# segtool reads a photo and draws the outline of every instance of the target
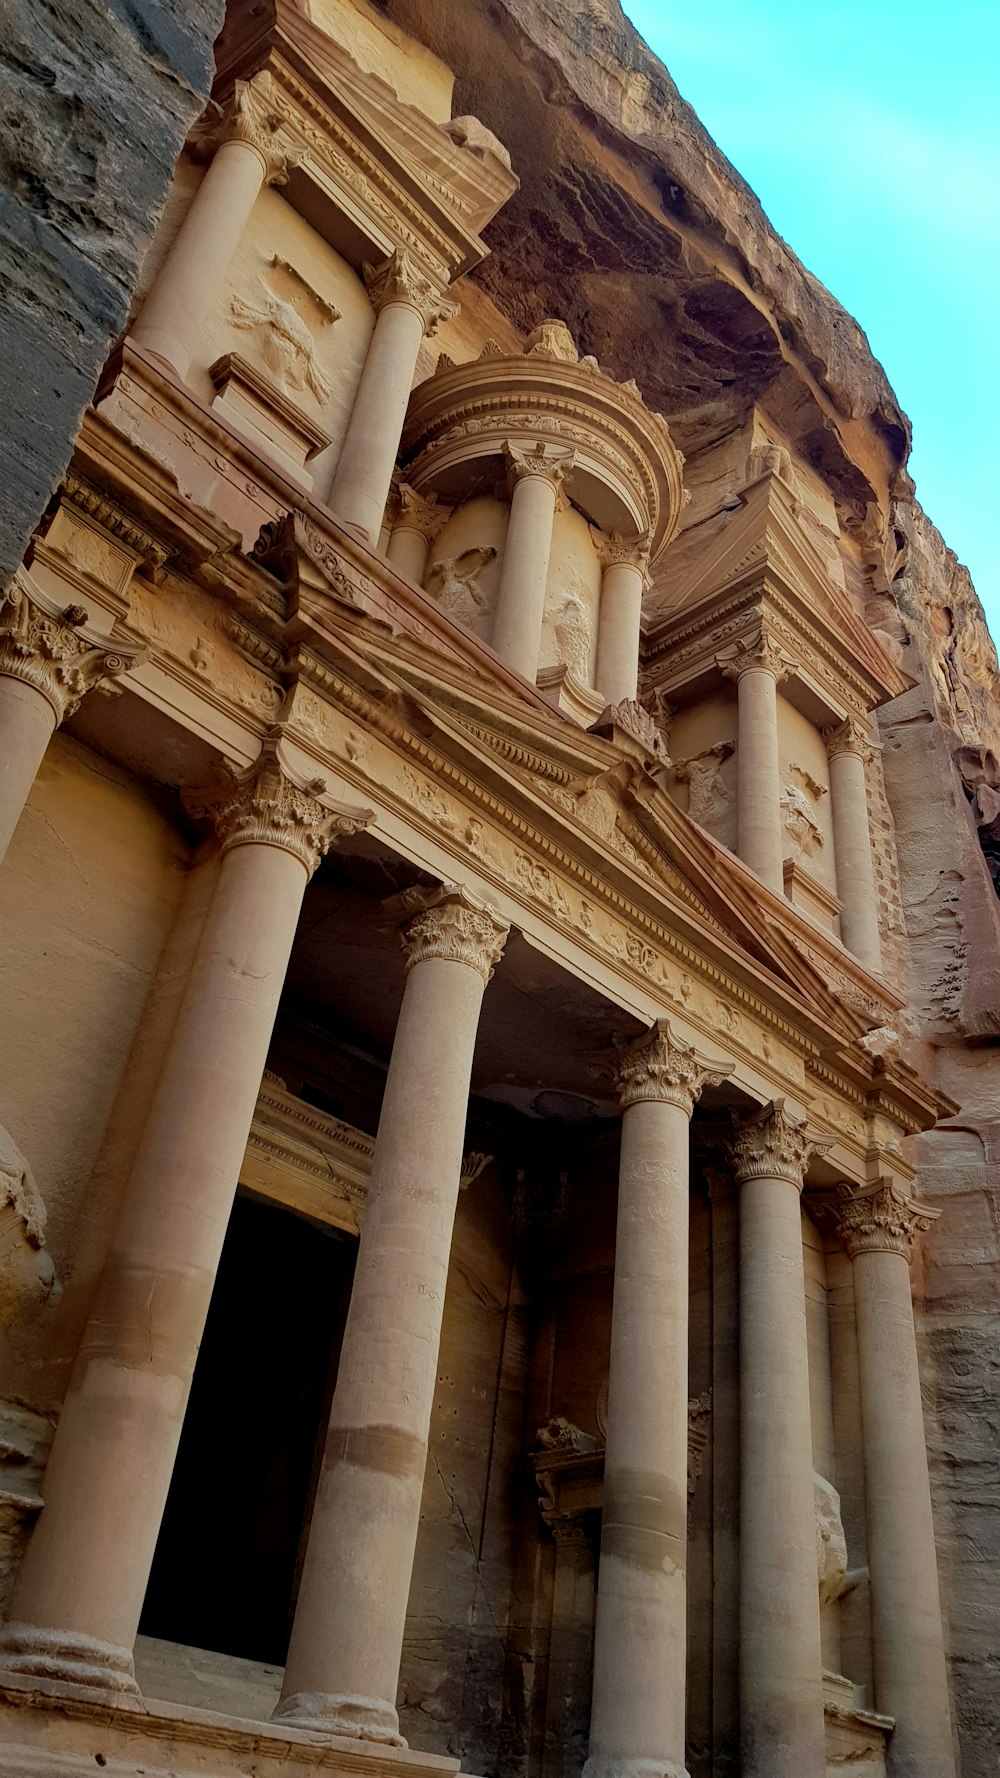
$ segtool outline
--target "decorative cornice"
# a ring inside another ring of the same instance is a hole
[[[26,571],[19,567],[7,589],[0,594],[0,675],[16,678],[44,696],[53,709],[57,725],[74,714],[89,691],[118,691],[114,680],[146,661],[147,651],[96,636],[87,626],[88,613],[82,606],[70,605],[57,612],[31,584]]]
[[[866,766],[870,764],[874,755],[868,723],[855,717],[849,717],[839,724],[823,728],[822,735],[829,759],[845,754],[853,754],[859,757]]]
[[[516,444],[509,440],[504,443],[503,449],[507,470],[508,489],[512,492],[517,483],[525,479],[546,480],[558,494],[566,477],[576,465],[576,450],[551,450],[541,439],[530,448]]]
[[[762,670],[770,672],[778,685],[797,670],[796,663],[792,661],[769,629],[762,625],[757,635],[751,638],[741,638],[717,656],[717,664],[725,678],[737,681],[749,670]]]
[[[402,915],[400,930],[407,974],[419,963],[433,959],[460,963],[475,969],[487,984],[502,954],[510,926],[489,905],[458,884],[444,884],[432,889],[412,888],[386,902],[387,911],[397,917]]]
[[[409,306],[420,315],[425,336],[432,337],[440,321],[454,318],[459,312],[459,305],[445,298],[439,285],[420,268],[405,250],[396,247],[386,260],[376,265],[365,263],[363,267],[364,279],[376,316],[386,307],[395,304]]]
[[[941,1214],[940,1210],[914,1200],[900,1184],[890,1178],[881,1178],[873,1187],[849,1198],[839,1209],[836,1226],[851,1260],[861,1253],[884,1252],[899,1254],[909,1263],[916,1234],[928,1230]]]
[[[290,172],[298,166],[301,158],[280,135],[282,119],[277,88],[270,73],[264,70],[249,81],[237,80],[219,122],[200,139],[206,146],[216,150],[228,143],[238,143],[255,150],[264,164],[264,184],[281,186],[286,183]]]
[[[440,502],[436,494],[421,495],[404,481],[396,489],[397,509],[393,524],[393,529],[414,531],[430,542],[436,538],[452,514],[453,508]]]
[[[171,551],[144,528],[106,497],[73,472],[68,472],[63,480],[61,493],[71,507],[92,520],[104,532],[113,537],[142,560],[154,581],[158,580]]]
[[[694,1103],[706,1085],[719,1086],[733,1071],[733,1062],[720,1067],[698,1054],[692,1046],[681,1042],[673,1036],[667,1018],[656,1019],[649,1030],[619,1057],[616,1068],[616,1084],[622,1112],[641,1102],[660,1102],[677,1106],[690,1118]]]
[[[374,817],[372,810],[356,810],[319,801],[327,789],[323,779],[302,780],[283,758],[280,730],[267,735],[257,760],[243,773],[227,768],[227,777],[219,785],[186,794],[184,801],[190,815],[212,821],[224,853],[244,844],[268,845],[291,852],[302,863],[309,877],[336,839],[352,835],[368,826]]]
[[[811,1156],[825,1151],[831,1144],[811,1129],[805,1120],[794,1119],[786,1112],[784,1099],[777,1099],[737,1124],[727,1148],[738,1185],[760,1177],[784,1179],[801,1191],[805,1168]]]

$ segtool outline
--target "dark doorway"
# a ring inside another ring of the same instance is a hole
[[[234,1206],[211,1303],[140,1626],[141,1634],[278,1665],[285,1662],[304,1543],[353,1276],[356,1242],[337,1231],[318,1227],[285,1209],[241,1195]]]

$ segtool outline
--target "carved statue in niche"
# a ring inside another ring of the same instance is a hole
[[[722,764],[735,752],[735,741],[727,740],[716,744],[687,759],[674,762],[678,782],[687,784],[689,789],[689,814],[694,821],[713,832],[718,832],[729,824],[735,805],[735,793],[725,782],[721,773]]]
[[[313,324],[302,311],[311,311],[317,325],[330,325],[340,316],[291,265],[275,256],[271,263],[271,279],[260,273],[257,280],[258,289],[248,294],[233,293],[228,317],[233,326],[256,334],[262,362],[282,389],[308,393],[321,404],[330,398],[332,382],[319,365],[316,352],[316,336]]]
[[[42,1306],[53,1289],[55,1278],[53,1263],[45,1247],[45,1213],[44,1204],[28,1163],[8,1130],[0,1124],[0,1325],[9,1326]]]
[[[575,593],[570,592],[565,595],[557,611],[554,624],[554,637],[559,657],[580,684],[590,684],[591,626],[587,611],[583,603]]]
[[[469,630],[479,632],[488,596],[478,584],[478,577],[486,566],[495,559],[497,551],[491,546],[468,549],[458,556],[437,561],[430,568],[427,578],[427,588],[450,620]]]

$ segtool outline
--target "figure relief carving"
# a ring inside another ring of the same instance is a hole
[[[793,470],[791,455],[788,449],[771,441],[767,441],[753,446],[749,454],[747,468],[747,483],[754,482],[766,473],[773,473],[796,493],[798,486]]]
[[[487,984],[502,954],[510,927],[489,904],[458,885],[446,884],[432,889],[414,888],[390,899],[386,904],[388,914],[402,919],[400,930],[407,973],[419,963],[434,959],[460,963],[476,970]]]
[[[77,711],[84,697],[92,690],[108,693],[118,691],[117,678],[145,662],[147,651],[94,637],[86,628],[88,614],[82,606],[70,605],[57,613],[47,609],[31,585],[27,572],[19,567],[7,589],[0,594],[0,673],[20,680],[42,694],[52,706],[58,724]]]
[[[432,337],[441,322],[456,317],[460,306],[443,295],[446,276],[442,270],[440,285],[414,263],[410,255],[400,248],[395,248],[388,258],[376,265],[365,263],[363,267],[364,280],[376,315],[389,304],[405,304],[420,314],[425,336]]]
[[[582,600],[574,592],[567,592],[556,612],[553,631],[558,657],[581,685],[589,685],[591,681],[591,657],[592,635],[590,619]]]
[[[692,820],[709,829],[717,828],[728,822],[735,808],[736,800],[735,794],[722,777],[722,765],[735,753],[735,741],[727,740],[716,744],[687,759],[673,762],[678,782],[688,785],[689,795],[688,812]]]
[[[29,1164],[8,1130],[0,1124],[0,1325],[9,1326],[35,1312],[46,1302],[55,1285],[55,1269],[45,1245],[45,1205]]]
[[[738,1184],[760,1177],[785,1179],[801,1190],[805,1170],[811,1155],[824,1153],[831,1143],[811,1129],[806,1120],[794,1118],[786,1111],[784,1099],[776,1099],[753,1114],[737,1123],[727,1147]]]
[[[355,810],[319,801],[327,789],[323,779],[303,780],[291,769],[283,756],[280,731],[273,731],[265,740],[258,758],[247,770],[239,772],[227,767],[218,785],[186,794],[185,804],[192,817],[212,821],[224,852],[243,844],[265,844],[287,850],[297,857],[311,876],[332,844],[367,827],[374,817],[371,810]]]
[[[619,1056],[615,1070],[617,1090],[622,1111],[643,1101],[659,1101],[679,1106],[689,1117],[704,1086],[719,1086],[732,1072],[733,1064],[720,1066],[699,1055],[693,1047],[675,1038],[665,1018],[655,1020],[648,1032]]]
[[[839,1208],[838,1228],[849,1256],[853,1259],[859,1254],[874,1251],[901,1254],[909,1263],[917,1233],[927,1231],[941,1214],[940,1210],[914,1200],[897,1181],[883,1178],[874,1186],[851,1197]]]
[[[228,316],[233,327],[253,333],[264,365],[282,389],[307,392],[320,404],[328,401],[333,384],[318,362],[314,327],[302,310],[311,309],[317,327],[328,326],[340,318],[339,312],[326,303],[288,263],[273,256],[271,281],[262,273],[257,278],[258,291],[232,294]]]
[[[848,1552],[839,1493],[827,1479],[813,1472],[818,1585],[821,1604],[833,1603],[852,1591],[867,1573],[865,1569],[850,1571],[848,1567]]]
[[[478,631],[487,608],[488,595],[477,582],[484,568],[496,558],[496,549],[490,546],[468,549],[457,557],[443,559],[433,563],[427,574],[427,590],[436,600],[441,609],[449,619],[467,629]]]
[[[780,804],[784,829],[798,850],[807,856],[816,854],[824,844],[824,837],[813,808],[805,791],[796,784],[786,784],[781,791]]]

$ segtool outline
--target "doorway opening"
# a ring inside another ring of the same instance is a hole
[[[319,1226],[286,1209],[240,1193],[234,1205],[210,1307],[140,1625],[141,1635],[280,1666],[284,1664],[353,1276],[357,1241],[338,1230]]]

